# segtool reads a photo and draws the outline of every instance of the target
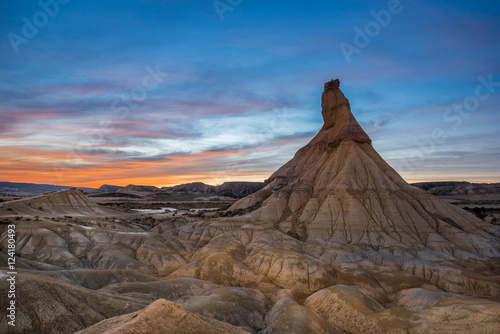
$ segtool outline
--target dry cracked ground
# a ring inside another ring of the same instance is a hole
[[[0,256],[0,309],[7,309],[7,225],[15,223],[17,252],[16,327],[9,327],[5,315],[0,319],[0,332],[5,333],[403,333],[500,333],[500,229],[407,184],[373,149],[370,140],[356,122],[336,80],[326,84],[322,99],[322,109],[325,125],[314,139],[268,180],[266,187],[234,204],[229,210],[240,215],[214,218],[163,214],[154,214],[154,219],[137,219],[138,215],[116,212],[98,205],[77,190],[70,190],[29,199],[3,203],[0,207],[0,240],[3,250]]]

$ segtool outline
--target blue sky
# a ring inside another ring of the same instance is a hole
[[[0,179],[8,181],[97,186],[103,183],[122,185],[131,183],[161,186],[196,181],[214,184],[239,180],[262,181],[292,157],[296,150],[307,143],[321,127],[320,99],[324,82],[338,77],[355,116],[370,136],[376,149],[407,181],[464,180],[479,182],[500,182],[500,112],[500,38],[500,4],[492,1],[316,1],[252,1],[248,0],[194,1],[42,1],[1,2],[0,101]]]

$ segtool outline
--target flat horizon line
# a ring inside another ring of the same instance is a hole
[[[0,182],[11,183],[31,184],[36,185],[43,185],[63,187],[74,188],[82,188],[97,189],[105,185],[112,186],[125,187],[129,185],[140,186],[155,187],[159,189],[166,187],[172,187],[180,185],[190,184],[195,183],[202,183],[209,186],[219,186],[225,183],[243,182],[256,183],[265,183],[265,180],[259,181],[248,181],[244,180],[234,181],[225,181],[221,183],[213,184],[207,183],[203,181],[196,181],[179,183],[163,185],[143,184],[128,183],[124,185],[108,183],[103,183],[98,186],[92,185],[73,184],[69,185],[63,184],[39,183],[34,182],[30,182],[8,181],[0,180]],[[422,183],[455,182],[467,182],[473,184],[493,184],[500,183],[500,180],[481,180],[477,181],[467,180],[460,180],[456,179],[448,180],[438,179],[434,180],[404,180],[409,184]]]

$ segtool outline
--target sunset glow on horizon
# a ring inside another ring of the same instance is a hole
[[[500,182],[500,80],[499,3],[486,1],[448,3],[444,1],[421,3],[401,0],[364,3],[328,2],[241,1],[230,12],[217,12],[210,1],[157,2],[141,1],[126,4],[109,1],[94,3],[71,1],[61,5],[44,23],[36,22],[36,13],[45,10],[36,2],[3,2],[0,62],[0,181],[37,183],[97,188],[103,184],[168,186],[192,182],[202,182],[215,185],[230,181],[263,181],[285,163],[319,131],[322,125],[321,98],[324,82],[340,77],[340,87],[350,102],[353,114],[369,136],[380,155],[409,182],[440,181]]]

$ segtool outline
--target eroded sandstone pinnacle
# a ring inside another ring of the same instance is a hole
[[[325,90],[322,94],[322,112],[324,124],[318,134],[289,161],[271,176],[266,187],[232,205],[229,210],[253,210],[246,215],[239,217],[237,221],[264,222],[279,226],[282,232],[297,236],[301,240],[316,238],[342,244],[368,245],[374,249],[395,247],[413,252],[426,250],[455,252],[459,249],[465,252],[472,252],[487,257],[495,257],[500,254],[495,245],[497,240],[482,232],[487,226],[475,217],[407,184],[395,170],[390,167],[374,149],[369,138],[352,114],[349,102],[340,89],[338,79],[325,83]]]
[[[328,142],[335,145],[343,140],[353,140],[362,143],[371,143],[371,140],[358,123],[351,112],[349,101],[339,88],[340,84],[339,78],[325,83],[321,99],[322,114],[324,122],[322,130],[326,131],[325,135]]]

